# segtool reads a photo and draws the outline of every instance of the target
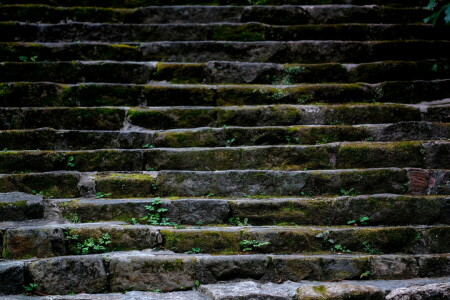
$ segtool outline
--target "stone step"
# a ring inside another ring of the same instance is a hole
[[[235,24],[229,23],[199,24],[106,24],[88,23],[46,24],[11,22],[0,22],[0,30],[5,33],[0,37],[0,41],[7,42],[17,41],[28,42],[70,42],[75,41],[117,42],[196,41],[273,41],[318,40],[353,40],[357,41],[378,40],[413,40],[417,39],[430,40],[445,40],[450,34],[450,30],[445,27],[437,29],[431,25],[424,24],[316,24],[283,26],[258,23]]]
[[[0,151],[0,173],[29,172],[41,172],[63,170],[75,170],[84,172],[103,171],[187,170],[205,171],[254,169],[259,170],[304,170],[374,168],[399,167],[410,167],[430,169],[437,168],[450,169],[450,141],[410,141],[406,142],[353,142],[316,145],[258,146],[247,146],[207,148],[180,148],[122,149],[67,151]]]
[[[152,83],[144,85],[88,83],[84,84],[67,85],[42,82],[20,82],[0,83],[0,107],[38,107],[61,106],[162,106],[213,106],[283,104],[306,104],[360,102],[372,103],[377,102],[402,103],[411,103],[416,104],[426,101],[450,98],[450,79],[427,81],[406,81],[386,82],[375,84],[356,83],[352,84],[314,84],[292,85],[195,85],[191,84],[185,85]]]
[[[42,219],[44,216],[44,210],[43,195],[33,195],[17,192],[8,193],[0,194],[0,223],[6,221],[20,221],[34,219]]]
[[[422,8],[398,8],[383,6],[356,6],[352,5],[286,6],[165,6],[141,7],[136,9],[89,7],[55,7],[44,5],[1,5],[0,10],[0,21],[17,21],[51,23],[57,23],[68,20],[78,22],[107,23],[160,24],[171,23],[205,23],[228,22],[235,23],[258,22],[269,24],[282,25],[311,24],[356,23],[406,23],[421,22],[430,15],[429,11]]]
[[[0,43],[0,56],[2,61],[17,61],[30,60],[47,61],[96,60],[137,61],[203,62],[220,60],[231,61],[261,62],[284,63],[310,63],[343,62],[354,63],[387,60],[411,60],[435,58],[449,58],[450,48],[450,41],[443,41],[409,40],[411,41],[296,41],[284,42],[280,41],[264,42],[160,42],[140,43],[129,43],[123,44],[74,42],[70,43]]]
[[[54,296],[12,296],[0,297],[0,299],[11,300],[24,300],[28,299],[45,300],[69,300],[73,299],[96,300],[112,299],[117,300],[133,300],[137,299],[150,300],[227,300],[231,299],[250,300],[255,298],[284,300],[301,299],[306,295],[315,299],[340,296],[350,300],[362,297],[373,300],[396,299],[400,296],[418,297],[432,295],[441,299],[447,296],[449,287],[449,277],[439,277],[437,278],[419,278],[403,280],[345,280],[338,283],[313,281],[275,283],[244,279],[232,281],[224,281],[213,284],[207,284],[196,287],[191,291],[166,292],[168,293],[134,291],[121,293],[89,294],[84,293],[76,295]]]
[[[416,107],[408,105],[394,104],[347,104],[345,105],[286,105],[252,106],[204,107],[156,107],[142,108],[96,107],[85,107],[69,108],[65,107],[35,108],[0,108],[0,130],[19,129],[29,129],[47,127],[58,129],[85,130],[110,130],[131,129],[136,126],[148,129],[159,130],[185,128],[236,126],[250,127],[259,126],[321,125],[344,125],[388,123],[406,121],[423,121],[450,122],[449,104],[432,106]]]
[[[142,0],[136,1],[118,0],[113,2],[100,0],[28,0],[4,0],[1,4],[46,4],[56,6],[88,6],[111,7],[135,7],[152,6],[193,5],[233,5],[248,6],[249,4],[254,5],[313,5],[336,4],[370,5],[388,5],[411,6],[424,6],[428,4],[428,0],[265,0],[263,2],[255,2],[251,3],[247,0],[171,0]]]
[[[41,173],[0,174],[0,193],[16,191],[30,193],[34,191],[47,197],[63,198],[80,197],[106,197],[115,198],[138,197],[151,197],[155,196],[166,197],[174,196],[187,197],[203,197],[208,195],[218,197],[266,196],[311,196],[326,195],[333,196],[339,194],[343,191],[357,192],[362,195],[367,194],[392,193],[399,194],[450,195],[450,188],[449,184],[450,172],[444,169],[437,170],[386,168],[380,169],[363,169],[300,171],[243,170],[221,171],[190,171],[128,172],[96,172],[84,173],[72,171],[47,172]]]
[[[217,227],[207,226],[175,226],[131,225],[127,223],[91,223],[44,225],[34,225],[23,227],[0,226],[0,232],[3,242],[2,252],[5,259],[23,259],[35,257],[49,257],[71,255],[160,248],[176,253],[185,253],[191,251],[195,253],[227,255],[234,254],[270,253],[276,254],[325,253],[365,253],[370,255],[388,253],[402,253],[419,254],[446,253],[450,251],[450,246],[447,242],[450,234],[450,225],[432,226],[360,227],[276,226]],[[91,239],[100,247],[88,246],[87,242]],[[97,240],[101,238],[107,240],[107,244]]]
[[[383,225],[436,224],[450,224],[450,218],[448,211],[450,204],[450,196],[410,196],[387,194],[378,194],[367,196],[344,196],[329,198],[324,197],[282,198],[263,198],[263,196],[249,196],[245,198],[227,199],[215,199],[213,195],[209,198],[179,198],[125,199],[63,199],[51,200],[52,205],[59,207],[62,217],[72,222],[130,221],[132,217],[138,221],[148,213],[145,207],[150,206],[156,201],[162,202],[158,207],[168,209],[162,216],[177,224],[192,225],[200,224],[207,225],[214,224],[257,225],[348,225],[349,221],[355,220],[356,225],[362,226],[359,220],[364,217],[370,218],[364,223],[373,226]]]
[[[8,292],[17,294],[23,291],[22,285],[33,283],[37,284],[37,291],[46,294],[62,294],[83,292],[88,293],[121,292],[136,290],[147,291],[159,290],[165,292],[180,290],[180,285],[189,290],[195,286],[215,283],[232,278],[253,279],[277,283],[288,281],[298,282],[302,280],[336,281],[352,279],[362,283],[360,276],[364,274],[363,279],[386,280],[412,279],[419,277],[436,277],[449,275],[450,256],[444,254],[436,255],[327,255],[249,255],[245,256],[229,255],[224,256],[194,255],[167,255],[144,251],[138,252],[114,253],[103,255],[71,256],[9,262],[0,262],[2,273],[13,279],[9,281]],[[29,277],[23,276],[29,273]]]
[[[6,151],[11,150],[80,150],[103,149],[136,149],[145,146],[160,148],[210,147],[268,145],[306,145],[346,141],[376,141],[380,142],[397,141],[432,140],[450,140],[450,123],[416,122],[401,122],[392,124],[356,125],[329,125],[254,127],[234,127],[186,129],[181,129],[165,131],[96,131],[76,130],[57,130],[49,128],[22,130],[0,130],[0,150]]]
[[[412,61],[388,61],[358,64],[341,64],[337,63],[319,64],[298,64],[280,65],[261,63],[211,62],[202,64],[115,62],[104,61],[100,62],[20,62],[0,63],[0,82],[26,81],[31,82],[46,81],[64,83],[95,82],[106,83],[127,83],[144,84],[150,81],[167,81],[173,83],[232,83],[288,85],[303,83],[330,82],[344,83],[349,82],[360,82],[373,83],[386,81],[427,80],[450,78],[450,60],[440,60]]]

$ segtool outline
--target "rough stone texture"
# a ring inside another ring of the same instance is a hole
[[[24,193],[16,192],[12,192],[10,193],[0,193],[0,222],[5,221],[19,221],[29,219],[38,219],[43,217],[44,211],[43,200],[43,196],[37,195],[32,195]]]
[[[181,289],[180,287],[190,288],[194,287],[195,275],[195,266],[198,258],[182,256],[178,257],[174,256],[169,260],[163,256],[155,256],[151,255],[145,256],[112,256],[109,262],[111,279],[110,285],[112,291],[126,291],[131,289],[136,290],[153,290],[158,289],[165,292]]]
[[[0,262],[0,296],[2,295],[17,294],[23,292],[23,286],[25,281],[24,276],[25,275],[24,270],[24,266],[25,264],[22,260],[17,262]]]
[[[206,285],[200,286],[200,291],[206,294],[214,300],[250,300],[289,300],[293,297],[289,295],[286,290],[275,285],[266,285],[252,281],[243,281],[241,282],[229,283]]]
[[[318,300],[326,299],[333,300],[347,299],[350,300],[385,300],[384,293],[380,289],[369,287],[364,287],[359,285],[341,284],[326,284],[328,285],[311,286],[307,286],[301,287],[297,289],[296,299],[301,300],[305,299]]]
[[[450,282],[445,283],[433,284],[419,286],[411,286],[403,288],[396,289],[392,291],[386,296],[386,300],[423,300],[427,299],[434,300],[441,300],[450,299]]]
[[[107,287],[107,273],[103,264],[101,255],[93,255],[89,256],[58,257],[39,260],[31,263],[27,267],[27,271],[30,281],[38,285],[37,290],[39,292],[49,294],[67,294],[71,292],[79,293],[83,292],[92,293],[97,293],[105,291]]]

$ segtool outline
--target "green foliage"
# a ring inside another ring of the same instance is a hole
[[[156,147],[154,145],[146,144],[141,147],[146,148],[150,148],[151,149]]]
[[[372,247],[370,243],[366,241],[364,242],[362,242],[363,247],[364,246],[363,250],[368,253],[372,255],[376,255],[381,254],[383,253],[378,250]]]
[[[247,0],[250,5],[264,5],[266,2],[266,0]]]
[[[35,190],[32,190],[33,195],[39,195],[44,196],[44,192],[43,191],[39,191],[39,192]]]
[[[242,222],[239,217],[232,217],[228,220],[231,225],[238,226],[249,226],[248,219],[249,218],[244,218]]]
[[[38,284],[33,283],[29,283],[31,284],[25,285],[23,286],[26,295],[32,295],[36,290],[38,286]]]
[[[365,272],[360,275],[360,279],[366,278],[370,277],[371,273],[370,271],[367,271]]]
[[[359,195],[359,192],[354,189],[356,188],[351,188],[348,190],[346,190],[342,188],[340,190],[341,196],[355,196]],[[338,194],[337,196],[339,196]]]
[[[370,218],[366,216],[362,217],[358,218],[360,219],[355,220],[351,220],[346,223],[349,225],[360,226],[364,226],[368,225],[368,220],[369,222]]]
[[[301,142],[299,138],[297,137],[295,137],[285,136],[286,141],[288,145],[297,144],[301,144]]]
[[[232,139],[226,140],[226,147],[230,147],[236,140],[236,138],[230,138]]]
[[[424,19],[425,24],[426,23],[431,23],[433,26],[445,24],[446,25],[450,24],[450,1],[448,0],[430,0],[428,5],[425,8],[433,12],[432,13],[429,17],[428,17]]]
[[[19,60],[22,62],[35,62],[37,60],[38,56],[32,56],[28,58],[29,57],[23,56],[19,56]]]
[[[336,242],[332,239],[330,237],[330,232],[327,230],[316,235],[316,238],[322,239],[322,244],[323,242],[324,247],[330,249],[328,250],[332,252],[347,253],[351,253],[351,250],[344,248],[346,247],[340,244],[336,244]]]
[[[200,254],[201,252],[201,248],[193,248],[189,251],[185,252],[185,254]]]
[[[160,198],[156,198],[150,203],[151,204],[144,207],[147,211],[147,215],[139,219],[139,221],[135,218],[133,218],[129,221],[133,224],[140,224],[140,222],[143,222],[151,225],[168,226],[176,226],[177,224],[169,221],[169,218],[164,218],[162,214],[168,211],[167,207],[166,209],[161,207],[162,202]]]
[[[74,168],[75,166],[74,159],[75,161],[74,156],[70,156],[68,159],[67,166],[70,168]]]
[[[262,242],[255,240],[244,240],[240,242],[239,243],[242,251],[247,252],[251,251],[253,252],[257,250],[257,249],[270,244],[270,242]]]
[[[103,234],[97,241],[93,238],[88,238],[83,241],[79,241],[79,235],[75,234],[72,234],[71,229],[67,229],[69,230],[64,230],[64,235],[69,244],[75,244],[76,242],[75,249],[75,253],[84,255],[98,253],[104,253],[112,250],[108,248],[111,243],[111,236],[107,233]]]
[[[113,193],[107,193],[97,192],[96,194],[96,198],[98,199],[107,197],[111,195]]]
[[[69,215],[65,217],[65,219],[72,223],[80,223],[80,220],[79,216],[75,213],[70,213]]]

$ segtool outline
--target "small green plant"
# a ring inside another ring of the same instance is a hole
[[[325,248],[328,248],[331,252],[351,253],[351,251],[343,246],[339,244],[336,244],[334,240],[330,238],[330,232],[327,230],[316,235],[316,238],[322,239],[322,242]],[[330,248],[327,247],[332,247]]]
[[[8,152],[8,148],[4,148],[3,147],[2,152]]]
[[[37,60],[38,56],[32,56],[28,58],[29,57],[23,56],[19,56],[19,60],[22,62],[26,62],[30,61],[31,62],[35,62]]]
[[[129,222],[134,225],[140,225],[139,221],[135,218],[131,218]]]
[[[374,138],[373,137],[369,137],[364,140],[368,141],[374,141]]]
[[[371,272],[369,271],[367,271],[365,272],[360,275],[360,279],[367,278],[369,278],[371,274]]]
[[[325,136],[323,137],[319,140],[316,141],[316,144],[325,144],[329,143],[331,139],[329,138],[331,137]]]
[[[151,291],[155,293],[160,293],[161,290],[159,289],[155,289]]]
[[[382,254],[382,252],[372,247],[372,246],[369,242],[365,241],[366,242],[362,242],[363,248],[364,246],[363,251],[372,255],[375,255]]]
[[[38,284],[33,283],[29,283],[31,284],[25,285],[23,286],[26,295],[31,295],[35,293],[37,288],[38,288]]]
[[[178,225],[178,224],[174,226],[176,230],[177,229],[184,229],[187,227],[183,225]]]
[[[194,283],[193,291],[194,290],[198,290],[201,284],[199,280],[195,280]]]
[[[359,217],[361,218],[355,220],[351,220],[347,222],[348,225],[359,226],[364,226],[368,225],[370,218],[366,216],[362,217]]]
[[[247,2],[251,5],[264,5],[266,2],[266,0],[247,0]]]
[[[145,222],[145,223],[153,225],[166,226],[173,226],[177,225],[176,223],[172,222],[169,221],[169,218],[163,218],[162,214],[168,211],[167,207],[166,209],[161,207],[162,202],[160,198],[156,198],[149,204],[151,205],[146,205],[145,208],[147,211],[147,215],[139,219],[139,221]]]
[[[239,217],[230,217],[228,221],[231,225],[238,226],[249,226],[248,219],[249,218],[245,218],[241,221]]]
[[[230,138],[232,139],[226,140],[226,147],[230,147],[236,140],[236,138]]]
[[[155,168],[154,168],[148,167],[150,168],[146,168],[146,171],[155,171]]]
[[[75,160],[74,156],[69,156],[67,164],[67,167],[72,168],[76,167],[75,166],[74,160]]]
[[[155,148],[155,146],[150,144],[146,144],[141,147],[146,148],[151,148],[149,149]]]
[[[200,254],[201,252],[201,248],[193,248],[189,251],[185,252],[185,254]]]
[[[303,104],[311,101],[313,97],[311,96],[313,95],[301,95],[297,97],[297,103],[299,104]]]
[[[69,244],[73,244],[75,245],[74,249],[76,254],[84,255],[98,253],[104,253],[110,251],[112,251],[109,247],[111,243],[111,236],[107,233],[103,234],[97,241],[93,238],[88,238],[83,241],[79,241],[79,235],[75,234],[72,234],[72,229],[65,229],[64,234],[65,239]]]
[[[247,252],[251,251],[253,252],[262,247],[266,246],[270,244],[270,242],[261,242],[257,240],[244,240],[240,242],[239,243],[242,251]]]
[[[65,219],[72,223],[80,223],[80,220],[79,216],[75,213],[70,213],[69,215],[65,217]]]
[[[303,191],[299,193],[301,194],[300,195],[303,197],[312,197],[314,196],[310,193],[309,193]]]
[[[206,197],[214,197],[215,195],[215,193],[208,193],[208,194],[204,196]]]
[[[113,194],[112,193],[108,193],[96,192],[96,197],[94,198],[101,199],[99,198],[104,198],[109,196]]]
[[[340,196],[356,196],[360,194],[354,189],[356,188],[351,188],[348,190],[347,190],[343,188],[340,189],[340,194],[341,194]],[[340,195],[336,195],[338,196]]]
[[[296,144],[300,144],[301,143],[299,138],[297,137],[295,137],[285,136],[286,141],[288,145]]]
[[[43,191],[39,191],[39,192],[35,190],[32,190],[32,193],[33,195],[37,195],[44,196],[44,192]]]
[[[445,24],[446,25],[450,24],[450,1],[448,0],[429,0],[429,4],[424,8],[432,11],[432,14],[426,18],[424,20],[425,23],[431,23],[433,26]]]

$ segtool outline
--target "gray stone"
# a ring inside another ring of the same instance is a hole
[[[197,262],[196,257],[180,256],[170,256],[170,260],[163,255],[159,256],[149,254],[147,255],[119,256],[112,256],[109,263],[111,279],[111,290],[115,292],[131,290],[151,291],[157,289],[166,292],[177,290],[181,288],[191,288],[195,286],[195,266]]]
[[[416,285],[404,288],[396,289],[392,291],[386,296],[386,300],[439,300],[443,300],[450,299],[450,282],[445,283],[432,284],[420,286]]]
[[[297,289],[297,293],[295,299],[302,300],[306,299],[313,300],[339,300],[343,299],[352,300],[384,300],[384,294],[381,290],[376,288],[358,285],[342,284],[323,284],[325,285],[305,286],[301,287]]]
[[[412,278],[417,277],[419,273],[419,268],[416,259],[413,257],[408,256],[388,255],[383,256],[376,256],[372,258],[372,272],[371,276],[376,279],[401,279]]]
[[[264,284],[252,281],[244,281],[240,282],[221,283],[200,286],[199,290],[209,296],[214,300],[290,300],[292,298],[282,286],[274,284]]]
[[[67,294],[72,292],[77,293],[83,292],[92,293],[96,293],[103,292],[107,287],[107,274],[102,260],[102,256],[98,255],[91,255],[89,256],[80,256],[60,257],[44,259],[33,262],[28,265],[27,269],[30,279],[30,281],[38,285],[37,290],[39,292],[49,294]]]
[[[179,217],[179,222],[182,224],[195,224],[198,222],[203,222],[203,224],[222,224],[227,222],[227,219],[230,213],[230,208],[228,203],[224,201],[218,200],[199,200],[180,200],[172,202],[173,206],[177,209]]]
[[[18,262],[0,262],[0,295],[17,294],[23,291],[24,277],[24,262],[16,261]]]
[[[20,192],[11,192],[9,193],[0,193],[0,222],[5,221],[18,221],[30,219],[38,219],[43,217],[44,213],[43,196],[39,195],[32,195]]]

